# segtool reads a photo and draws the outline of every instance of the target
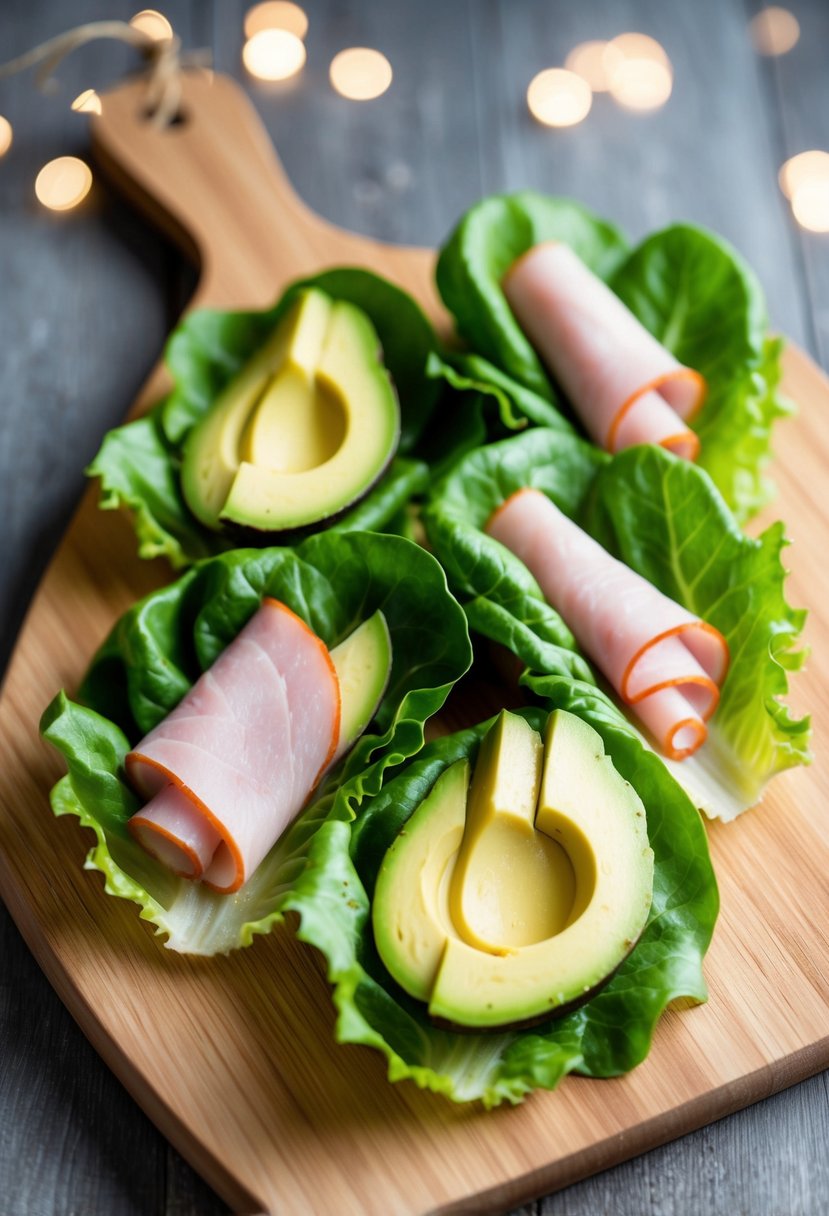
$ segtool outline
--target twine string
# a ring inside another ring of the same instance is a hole
[[[123,21],[107,20],[83,24],[42,43],[20,56],[0,66],[0,79],[37,66],[36,83],[43,92],[54,93],[58,87],[56,71],[65,58],[78,48],[94,40],[105,38],[121,41],[135,48],[146,61],[147,103],[148,115],[152,124],[159,128],[167,127],[178,115],[181,96],[181,71],[187,67],[208,67],[212,59],[208,50],[182,52],[180,36],[176,35],[159,40]]]

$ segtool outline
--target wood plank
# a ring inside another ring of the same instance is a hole
[[[0,581],[0,669],[2,673],[25,609],[82,490],[82,468],[95,452],[104,431],[120,421],[160,350],[178,311],[168,306],[172,277],[182,260],[162,237],[151,236],[134,210],[98,175],[88,204],[68,216],[49,214],[33,203],[32,187],[37,170],[50,158],[68,153],[88,158],[88,118],[70,111],[70,100],[92,84],[105,86],[135,64],[132,52],[111,43],[90,46],[61,66],[59,94],[48,98],[36,92],[30,75],[0,82],[0,110],[14,125],[14,146],[0,164],[0,328],[3,334],[3,401],[0,425],[0,518],[4,519]],[[88,1044],[48,984],[4,907],[0,907],[0,1208],[10,1216],[49,1211],[57,1216],[75,1212],[144,1216],[163,1207],[165,1193],[195,1196],[195,1208],[209,1216],[209,1190],[188,1168],[189,1186],[167,1168],[168,1144]],[[0,60],[63,30],[69,24],[65,5],[3,5],[0,15]],[[99,19],[102,7],[91,0],[73,0],[71,21]],[[164,7],[186,31],[190,0],[175,0]],[[109,15],[129,17],[138,6],[125,1],[108,5]]]
[[[801,27],[800,41],[787,55],[764,61],[764,71],[775,94],[779,110],[779,125],[776,133],[775,150],[778,165],[800,152],[811,149],[821,149],[829,153],[829,91],[826,86],[826,48],[829,43],[829,7],[821,0],[804,0],[794,8]],[[789,205],[778,191],[777,204],[784,214],[787,227],[795,241],[810,300],[813,331],[810,336],[819,359],[825,367],[829,367],[829,258],[827,254],[827,235],[808,232],[801,228],[793,217]]]
[[[57,682],[75,683],[87,653],[117,611],[163,571],[136,565],[120,531],[86,503],[52,566],[27,623],[3,699],[4,738],[15,741],[18,765],[2,767],[3,890],[46,971],[100,1050],[149,1112],[236,1204],[295,1210],[411,1211],[439,1206],[496,1209],[546,1187],[561,1184],[699,1123],[812,1071],[826,1060],[825,993],[803,949],[826,953],[824,926],[809,924],[799,898],[822,877],[826,847],[813,816],[826,775],[797,772],[780,781],[764,807],[734,829],[712,832],[725,910],[708,966],[713,1000],[707,1008],[665,1017],[649,1061],[629,1077],[600,1085],[577,1079],[514,1110],[483,1113],[452,1108],[410,1088],[385,1086],[380,1062],[373,1054],[332,1044],[330,1004],[318,971],[285,932],[209,966],[163,954],[129,907],[101,896],[100,886],[80,869],[81,833],[69,822],[42,828],[44,789],[59,766],[32,738],[33,720]],[[271,163],[239,97],[219,77],[210,91],[194,79],[187,101],[195,114],[209,106],[209,121],[154,140],[133,122],[135,96],[127,87],[106,103],[98,139],[108,155],[190,224],[212,254],[201,298],[232,303],[270,298],[287,276],[350,256],[389,269],[435,313],[426,253],[388,249],[339,233],[305,213]],[[820,506],[807,492],[827,448],[815,414],[808,412],[786,435],[783,450],[800,461],[800,480],[783,465],[784,498],[808,537],[808,520],[819,528]],[[793,552],[795,588],[822,600],[829,576],[814,551]],[[246,180],[244,238],[234,242],[231,261],[223,248],[238,190],[227,191],[232,169]],[[818,402],[824,389],[807,364],[791,357],[788,371],[801,398]],[[801,694],[821,713],[828,712],[818,661]],[[751,946],[778,980],[757,992],[757,961],[743,946],[749,924]],[[769,870],[772,858],[778,893],[746,883],[747,874]],[[85,645],[66,648],[56,622],[70,617]],[[284,246],[267,244],[277,197]],[[212,184],[203,169],[208,160],[217,166]],[[230,1104],[235,1118],[223,1121],[220,1112]],[[551,1144],[549,1120],[560,1130]]]

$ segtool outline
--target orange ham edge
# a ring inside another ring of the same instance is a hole
[[[241,887],[302,808],[334,756],[339,738],[341,704],[338,678],[325,643],[293,612],[276,599],[265,598],[260,608],[179,703],[126,757],[127,778],[148,803],[128,821],[128,830],[146,850],[180,876],[203,882],[220,893],[232,893]]]
[[[491,516],[484,530],[518,557],[532,573],[549,603],[557,610],[587,655],[603,673],[624,703],[629,704],[667,756],[678,761],[693,753],[707,738],[706,721],[715,710],[728,667],[728,645],[720,632],[667,597],[648,581],[609,554],[538,490],[524,488],[511,495]]]
[[[682,458],[695,460],[699,451],[699,439],[686,424],[698,411],[706,395],[706,382],[698,372],[681,364],[645,328],[607,285],[594,275],[571,248],[562,242],[545,242],[530,249],[513,263],[502,281],[503,292],[520,325],[546,365],[565,390],[590,437],[613,454],[634,444],[653,443],[666,447]]]

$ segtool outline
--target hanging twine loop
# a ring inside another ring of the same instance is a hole
[[[0,79],[37,66],[36,83],[45,94],[57,92],[56,70],[65,58],[82,45],[101,38],[116,39],[134,47],[146,62],[146,97],[148,116],[153,125],[159,128],[166,128],[178,115],[181,98],[181,72],[187,67],[210,67],[211,56],[208,50],[182,52],[180,37],[175,34],[163,39],[157,39],[125,22],[112,20],[93,22],[79,26],[45,42],[0,67]]]

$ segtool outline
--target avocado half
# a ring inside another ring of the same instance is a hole
[[[372,909],[374,935],[379,954],[390,974],[411,996],[426,1002],[434,1020],[462,1029],[492,1029],[525,1024],[564,1014],[589,999],[608,981],[635,944],[647,921],[653,889],[653,854],[648,844],[645,810],[637,794],[613,766],[596,731],[574,715],[558,710],[550,715],[544,740],[519,716],[503,712],[483,740],[472,780],[466,760],[452,765],[442,775],[387,852],[378,875]]]
[[[228,526],[275,533],[323,526],[362,498],[380,478],[396,451],[400,427],[399,408],[393,385],[380,356],[379,338],[365,312],[350,303],[333,299],[317,289],[302,290],[265,345],[246,364],[188,436],[182,453],[181,484],[186,504],[202,524],[216,531]]]

